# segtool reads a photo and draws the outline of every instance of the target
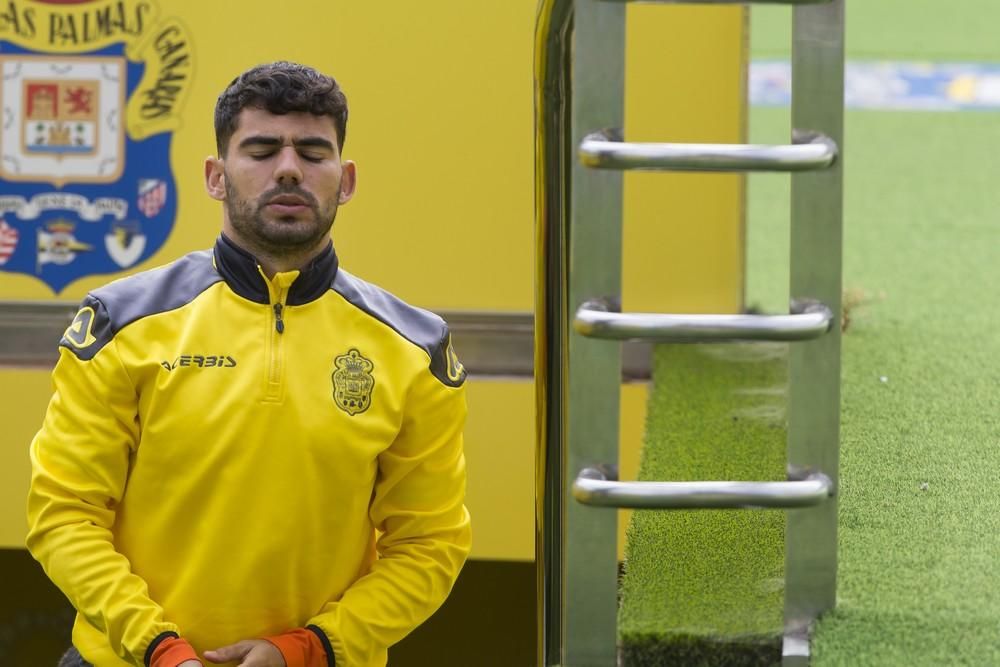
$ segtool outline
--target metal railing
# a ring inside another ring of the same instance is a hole
[[[538,282],[535,341],[538,452],[536,470],[540,666],[616,665],[616,514],[587,507],[676,508],[781,508],[787,510],[783,666],[808,664],[810,625],[836,602],[836,491],[838,473],[843,130],[843,0],[781,0],[775,3],[796,5],[793,11],[793,88],[791,144],[783,146],[625,142],[618,127],[622,126],[626,0],[541,0],[536,29],[536,245]],[[722,171],[778,171],[792,173],[790,292],[794,300],[787,315],[621,313],[621,235],[622,169]],[[616,480],[621,344],[625,340],[680,342],[752,340],[790,340],[787,460],[789,481],[759,482],[628,482]]]
[[[837,147],[828,137],[821,135],[796,137],[799,141],[789,145],[709,144],[655,143],[630,143],[612,138],[615,133],[603,131],[585,136],[578,152],[581,163],[590,168],[630,170],[789,172],[825,169],[836,159]]]
[[[832,481],[823,473],[812,473],[802,480],[767,482],[723,481],[669,482],[622,481],[608,478],[605,472],[597,468],[584,468],[573,483],[573,496],[579,502],[592,506],[639,509],[750,509],[811,507],[825,501],[834,494]]]
[[[642,340],[661,343],[672,342],[709,342],[746,340],[785,341],[809,340],[820,337],[829,331],[834,319],[830,310],[822,304],[811,305],[799,312],[786,315],[626,313],[609,312],[605,303],[600,300],[583,303],[576,313],[573,323],[576,332],[587,337],[621,341]]]

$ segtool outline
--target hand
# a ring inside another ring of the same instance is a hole
[[[272,644],[265,640],[244,640],[232,645],[205,652],[205,658],[213,663],[223,663],[240,660],[238,667],[287,667],[281,652]],[[187,667],[185,663],[179,667]]]
[[[186,660],[177,666],[179,667],[203,667],[202,663],[197,660]]]

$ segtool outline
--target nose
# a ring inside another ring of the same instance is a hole
[[[300,158],[294,147],[288,146],[284,146],[279,151],[275,168],[274,177],[279,184],[291,183],[296,185],[302,181],[302,167],[300,162]]]

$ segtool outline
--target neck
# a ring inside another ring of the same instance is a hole
[[[320,254],[326,249],[330,239],[328,234],[320,238],[314,245],[306,247],[283,248],[271,249],[249,241],[230,228],[224,230],[225,234],[235,244],[254,257],[269,280],[277,273],[303,269],[307,266]]]

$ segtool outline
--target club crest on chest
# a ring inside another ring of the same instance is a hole
[[[365,357],[356,349],[351,348],[347,353],[337,356],[334,360],[334,370],[331,377],[333,388],[333,399],[337,406],[352,416],[365,411],[370,407],[372,394],[375,384],[375,380],[372,374],[374,367],[373,362]]]

